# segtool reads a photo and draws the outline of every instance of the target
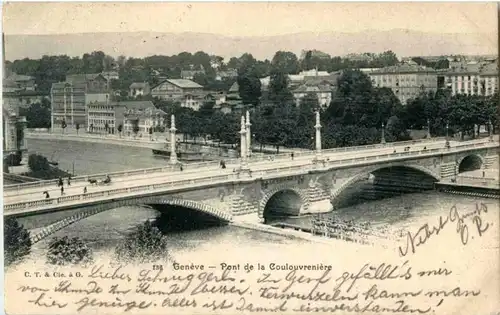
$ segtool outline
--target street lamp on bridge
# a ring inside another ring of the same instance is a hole
[[[493,141],[493,125],[491,121],[491,119],[489,119],[489,141]]]
[[[450,148],[449,135],[449,124],[447,121],[446,126],[446,141],[445,146],[446,148]]]
[[[381,128],[382,126],[381,135],[381,144],[385,144],[386,143],[385,136],[385,126],[383,122],[382,121]]]
[[[431,120],[427,119],[427,133],[426,137],[429,139],[431,138],[430,125],[430,121]]]

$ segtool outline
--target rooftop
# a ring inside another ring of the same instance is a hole
[[[498,76],[499,74],[499,72],[498,63],[494,62],[496,63],[491,63],[487,64],[483,67],[481,71],[481,75],[487,75]]]
[[[166,79],[166,80],[157,85],[158,86],[165,82],[168,82],[172,84],[181,88],[196,88],[200,89],[204,87],[200,85],[193,81],[186,79]]]
[[[93,80],[100,76],[102,76],[103,75],[99,73],[96,73],[92,74],[74,74],[66,75],[66,81],[69,82],[73,83],[80,82],[85,82],[91,80]]]
[[[14,73],[10,74],[5,80],[20,81],[27,81],[34,80],[34,77],[26,75],[22,75]]]
[[[332,92],[333,90],[332,85],[327,82],[320,82],[318,83],[314,82],[309,82],[307,83],[302,85],[297,88],[292,92],[295,93],[309,93],[328,92]]]
[[[424,73],[435,72],[435,70],[434,69],[421,66],[411,65],[407,64],[403,64],[401,65],[391,66],[375,70],[370,72],[370,74],[377,74],[396,73]]]
[[[233,93],[238,93],[239,91],[239,86],[237,82],[234,82],[232,86],[230,88],[228,92]]]
[[[131,89],[138,88],[144,88],[149,87],[149,83],[145,82],[135,82],[131,84],[129,88]]]

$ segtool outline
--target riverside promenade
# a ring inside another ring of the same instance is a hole
[[[46,129],[27,129],[25,136],[27,139],[56,140],[72,141],[107,144],[155,149],[160,149],[165,147],[169,142],[170,136],[169,132],[148,134],[140,136],[134,136],[110,134],[106,134],[88,133],[84,131],[77,132],[73,130],[66,131],[58,130],[50,131]],[[205,141],[204,139],[190,140],[183,140],[182,134],[177,134],[176,139],[182,143],[186,143],[204,145],[210,145],[215,147],[219,146],[218,143],[210,140]],[[255,152],[262,150],[268,152],[276,152],[276,147],[268,145],[253,145],[251,149]],[[311,150],[300,148],[288,148],[280,147],[279,152],[284,153],[309,151]],[[230,145],[226,144],[219,145],[229,147]]]

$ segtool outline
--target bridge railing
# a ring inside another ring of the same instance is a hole
[[[34,208],[88,200],[96,201],[95,198],[107,198],[111,196],[131,194],[139,192],[153,192],[154,190],[191,185],[219,182],[224,182],[230,180],[235,180],[240,178],[240,174],[236,173],[190,179],[172,180],[162,183],[150,184],[126,188],[113,189],[105,191],[52,198],[8,204],[4,205],[4,210],[7,211],[25,210],[30,208]],[[487,142],[482,143],[476,143],[460,145],[456,147],[439,149],[404,152],[359,158],[355,158],[327,161],[324,162],[324,166],[345,165],[349,165],[367,161],[380,160],[385,160],[389,161],[395,158],[400,157],[422,155],[432,155],[437,152],[456,152],[472,148],[483,147],[498,147],[498,143]],[[281,167],[253,172],[253,174],[263,177],[275,174],[285,175],[288,173],[293,174],[297,171],[302,172],[316,167],[313,163],[306,165],[298,165]]]
[[[172,165],[166,165],[166,166],[124,171],[112,172],[99,174],[76,176],[72,178],[72,182],[84,182],[91,178],[99,179],[100,178],[104,179],[106,175],[113,177],[130,176],[168,172],[178,169],[178,166]],[[419,143],[443,141],[443,138],[428,139],[400,142],[352,147],[346,147],[323,150],[323,154],[342,152],[350,152],[354,151],[399,146],[403,146],[410,143],[414,144]],[[58,179],[52,180],[43,180],[35,182],[9,185],[4,186],[4,191],[16,191],[29,188],[33,188],[44,187],[57,184]],[[189,164],[184,165],[186,169],[194,169],[212,167],[218,167],[220,161],[209,161]],[[478,139],[450,148],[460,148],[465,146],[476,145],[480,146],[485,143],[491,143],[484,139]],[[273,161],[290,160],[290,153],[282,153],[273,156]],[[265,161],[270,156],[262,155],[255,155],[250,158],[250,163],[254,162]],[[397,156],[418,155],[420,151],[410,151],[396,154],[391,156]],[[293,154],[298,157],[315,155],[313,150],[308,152],[299,152]],[[226,164],[238,164],[240,159],[226,159]],[[373,156],[364,158],[358,158],[358,161],[374,160]],[[426,152],[437,152],[442,149],[431,149]],[[449,151],[451,149],[444,149]],[[381,155],[386,157],[387,155]]]

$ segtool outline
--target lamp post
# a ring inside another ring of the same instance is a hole
[[[446,141],[445,146],[446,148],[450,148],[449,135],[449,125],[450,124],[446,123]]]
[[[316,157],[318,160],[321,154],[321,133],[320,114],[319,110],[317,111],[316,112],[316,122],[315,126],[316,132],[316,136],[315,138],[316,142],[315,149]]]
[[[490,118],[489,123],[489,141],[493,141],[493,125]]]
[[[246,169],[247,167],[247,155],[246,151],[247,147],[246,142],[247,137],[246,136],[247,133],[245,121],[245,116],[241,116],[240,140],[240,168],[242,169]]]
[[[177,163],[176,146],[176,130],[177,130],[175,126],[175,116],[173,115],[171,115],[171,119],[170,138],[170,150],[171,148],[170,157],[170,162],[171,164],[175,164]]]
[[[250,158],[252,154],[252,150],[251,145],[252,141],[251,140],[251,135],[252,137],[251,131],[250,114],[248,110],[246,113],[246,136],[247,152],[247,157]]]
[[[385,144],[386,143],[385,136],[385,126],[383,122],[382,121],[381,128],[382,126],[381,135],[381,144]]]
[[[430,125],[430,121],[431,120],[427,119],[427,133],[426,137],[429,139],[431,138]]]

